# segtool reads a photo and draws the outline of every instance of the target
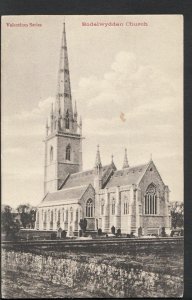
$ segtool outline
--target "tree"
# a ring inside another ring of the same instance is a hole
[[[17,210],[20,215],[21,222],[23,227],[26,228],[34,228],[35,224],[36,214],[36,209],[28,204],[22,204],[17,207]]]
[[[86,231],[87,224],[87,220],[84,218],[85,219],[80,219],[79,225],[83,233],[83,235]]]
[[[5,205],[1,213],[1,220],[2,232],[5,233],[7,238],[14,239],[16,237],[16,233],[19,231],[20,227],[19,221],[14,219],[14,216],[12,212],[12,208],[10,206],[6,205]]]
[[[172,226],[175,230],[176,227],[182,228],[184,225],[184,203],[182,202],[172,202],[171,205],[171,220]]]

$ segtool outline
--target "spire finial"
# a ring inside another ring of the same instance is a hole
[[[95,167],[97,168],[98,167],[102,167],[100,155],[99,145],[97,145],[97,151],[96,156]]]
[[[129,168],[128,160],[127,155],[127,149],[125,148],[124,160],[123,165],[123,170],[125,168]]]
[[[53,117],[53,101],[51,104],[51,117]]]
[[[152,152],[150,155],[150,161],[152,161]]]
[[[65,31],[65,17],[64,15],[63,22],[63,34]]]
[[[74,116],[77,117],[77,110],[76,99],[75,101],[74,112]]]
[[[114,157],[112,153],[111,158],[111,163],[113,163],[113,159]]]
[[[46,120],[46,135],[48,135],[49,128],[48,123],[48,117]]]

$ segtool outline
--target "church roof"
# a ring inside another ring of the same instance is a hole
[[[133,184],[137,184],[144,174],[149,164],[149,163],[145,164],[132,167],[127,168],[120,170],[115,171],[111,178],[107,184],[106,186],[107,188],[117,186],[129,185]]]
[[[96,170],[93,169],[89,170],[76,173],[70,175],[68,179],[62,188],[62,190],[69,188],[74,187],[85,185],[89,186],[87,185],[91,184],[94,185],[95,171]],[[110,165],[107,165],[102,167],[102,174],[104,175]]]
[[[94,170],[89,170],[87,171],[80,172],[72,174],[71,174],[66,182],[62,188],[62,190],[67,189],[72,187],[76,187],[79,186],[93,184],[95,175],[94,172]]]
[[[74,200],[79,200],[82,196],[87,188],[87,184],[86,186],[80,186],[72,188],[65,189],[50,193],[47,194],[44,199],[42,204],[44,204],[48,202],[60,201],[65,200],[63,201]]]

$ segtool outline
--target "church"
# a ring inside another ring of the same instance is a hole
[[[44,175],[44,197],[38,206],[37,211],[35,228],[38,230],[51,230],[55,231],[59,228],[66,231],[68,236],[77,236],[80,229],[79,223],[81,219],[87,219],[87,225],[86,231],[89,233],[97,232],[99,228],[105,233],[110,233],[113,226],[116,232],[119,228],[122,234],[129,234],[132,232],[137,235],[139,229],[145,235],[154,233],[158,235],[164,226],[166,230],[170,228],[170,218],[169,188],[164,183],[152,159],[144,164],[135,166],[129,165],[126,148],[125,150],[122,169],[117,170],[112,158],[111,163],[107,165],[103,165],[101,159],[99,146],[97,146],[96,153],[96,158],[92,169],[83,171],[82,148],[82,120],[78,118],[76,103],[73,106],[71,91],[67,44],[66,39],[65,22],[63,27],[61,53],[60,54],[60,65],[58,75],[58,89],[55,103],[51,108],[49,120],[46,125],[45,150]]]

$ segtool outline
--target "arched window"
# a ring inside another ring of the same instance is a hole
[[[129,214],[129,205],[127,197],[125,197],[124,200],[124,214]]]
[[[115,199],[113,197],[112,202],[112,207],[111,205],[112,209],[112,215],[116,214],[115,213]]]
[[[70,220],[72,223],[73,219],[73,208],[71,206],[70,211]]]
[[[43,229],[46,230],[47,222],[47,212],[45,210],[44,215],[44,220],[43,225]]]
[[[65,121],[65,125],[66,129],[69,129],[69,113],[67,109]]]
[[[78,209],[76,209],[76,223],[78,220],[78,216],[79,212],[78,214]]]
[[[86,217],[93,217],[93,200],[91,199],[89,199],[86,204]]]
[[[63,217],[62,218],[64,223],[64,215],[65,211],[63,207],[62,211],[62,215]]]
[[[154,184],[152,182],[148,187],[146,191],[145,198],[145,214],[149,214],[153,215],[155,214],[156,216],[157,212],[157,201],[156,188]]]
[[[52,224],[53,220],[53,209],[51,212],[51,216],[50,221]]]
[[[45,210],[44,215],[44,223],[48,222],[47,221],[47,212]]]
[[[50,151],[50,161],[53,161],[53,146],[51,146]]]
[[[58,210],[58,222],[60,222],[60,210]]]
[[[101,203],[101,215],[105,214],[104,213],[104,200],[102,198]]]
[[[66,222],[68,222],[68,210],[66,210]]]
[[[70,143],[66,148],[66,160],[70,160],[70,155],[71,157],[70,153],[71,155],[71,148]]]

